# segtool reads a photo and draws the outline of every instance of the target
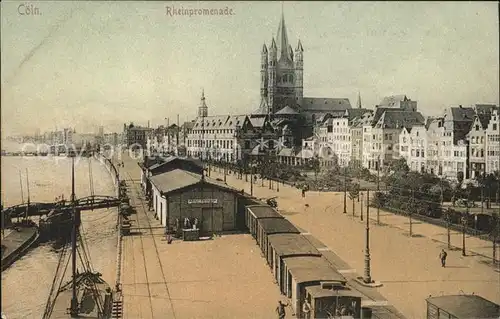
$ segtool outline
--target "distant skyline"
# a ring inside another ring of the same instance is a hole
[[[121,131],[124,122],[155,126],[166,123],[165,117],[175,124],[179,113],[181,123],[195,118],[201,94],[204,88],[210,115],[221,114],[247,114],[258,108],[260,100],[260,54],[263,44],[269,45],[278,28],[282,7],[280,2],[31,2],[3,1],[1,5],[1,56],[2,134],[33,134],[37,127],[44,131],[73,126],[79,132],[95,132],[101,124],[108,131]],[[499,103],[499,44],[498,3],[492,2],[284,2],[283,6],[289,40],[294,49],[299,38],[304,46],[304,97],[348,98],[354,108],[360,91],[363,107],[372,108],[386,95],[404,94],[418,102],[418,108],[425,115],[439,115],[450,105],[484,103]],[[167,9],[223,9],[233,10],[231,15],[201,16],[170,16]],[[28,7],[38,9],[38,15],[21,15]]]

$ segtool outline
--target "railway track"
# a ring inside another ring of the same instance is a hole
[[[160,266],[161,278],[167,293],[167,299],[172,310],[173,318],[174,319],[176,318],[172,300],[161,261],[160,255],[153,230],[154,229],[158,229],[158,227],[153,227],[147,215],[147,206],[145,202],[142,198],[142,190],[135,179],[133,179],[127,171],[127,186],[131,186],[127,189],[132,193],[129,197],[131,201],[132,206],[136,208],[136,225],[132,228],[135,230],[145,230],[152,239],[156,258],[159,265]],[[131,238],[133,242],[139,239],[142,252],[142,257],[144,265],[145,276],[151,313],[151,317],[155,318],[155,313],[153,305],[153,297],[150,280],[150,274],[148,274],[147,263],[145,249],[144,238],[145,234],[141,234]],[[161,318],[165,316],[165,314],[158,314]],[[134,258],[134,265],[135,263],[135,255]],[[144,214],[141,216],[138,214]]]

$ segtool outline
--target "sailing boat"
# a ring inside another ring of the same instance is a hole
[[[80,211],[76,209],[75,190],[74,163],[74,158],[72,158],[72,189],[71,200],[73,208],[72,213],[71,258],[67,258],[68,245],[65,245],[61,250],[59,261],[47,302],[44,314],[43,319],[91,318],[106,319],[111,318],[112,313],[113,295],[114,293],[109,285],[101,278],[101,274],[93,271],[84,240],[79,232],[80,221]],[[72,262],[72,269],[71,280],[63,285],[64,276],[70,259]],[[81,264],[83,271],[79,272],[77,268],[77,256],[80,257]]]

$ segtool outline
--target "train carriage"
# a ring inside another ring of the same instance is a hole
[[[284,234],[274,234],[268,235],[268,248],[266,257],[269,265],[273,270],[274,277],[279,282],[279,278],[283,276],[283,268],[281,267],[283,258],[289,257],[312,256],[321,257],[322,253],[320,252],[311,244],[307,238],[300,234],[292,233],[286,233]],[[284,288],[280,287],[281,291],[284,292]]]
[[[279,214],[275,209],[267,205],[248,205],[245,210],[245,224],[249,231],[256,240],[257,238],[257,223],[259,219],[274,218],[283,219],[284,217]]]
[[[257,242],[259,245],[264,256],[268,256],[268,236],[274,234],[279,234],[292,233],[299,234],[300,232],[293,224],[286,219],[282,218],[266,218],[262,219],[258,219],[257,224]]]
[[[309,319],[334,317],[337,318],[361,318],[361,295],[353,290],[340,286],[325,287],[320,285],[310,286],[305,288],[306,297],[311,307],[311,311]]]
[[[302,313],[301,307],[306,297],[306,287],[311,286],[317,286],[344,287],[346,283],[345,277],[336,270],[324,257],[310,256],[304,257],[288,257],[281,260],[281,266],[283,270],[283,276],[280,280],[280,284],[284,285],[284,292],[291,300],[292,307],[294,308],[299,318]]]

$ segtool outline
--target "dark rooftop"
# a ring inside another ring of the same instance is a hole
[[[264,218],[257,221],[267,235],[281,233],[300,233],[300,231],[290,222],[286,219],[282,218]]]
[[[362,298],[363,296],[359,293],[354,290],[348,289],[349,288],[343,289],[334,290],[328,289],[324,289],[320,287],[322,286],[317,285],[315,286],[310,286],[306,287],[306,291],[312,295],[315,298],[335,297],[340,296],[349,296],[358,297]]]
[[[284,258],[283,260],[290,272],[292,276],[296,281],[298,283],[325,281],[332,281],[344,283],[346,282],[345,277],[334,269],[328,261],[322,257],[317,257],[307,256],[305,257],[292,257]]]
[[[283,218],[283,216],[278,213],[275,209],[269,206],[265,205],[253,205],[251,206],[247,206],[247,208],[252,215],[256,218],[258,219],[263,218]]]
[[[284,234],[273,234],[268,236],[268,240],[271,245],[279,256],[284,257],[303,255],[318,256],[318,257],[322,255],[305,237],[299,234],[289,233]]]
[[[481,319],[499,318],[500,314],[500,306],[477,295],[450,295],[446,296],[441,296],[431,297],[427,299],[427,302],[445,311],[459,319],[472,318],[483,318]]]
[[[173,191],[181,189],[199,183],[203,183],[221,188],[230,191],[239,193],[240,191],[223,183],[213,179],[206,177],[202,181],[202,175],[194,173],[180,169],[174,169],[174,170],[164,173],[149,177],[149,178],[152,183],[160,192],[165,193],[169,193]]]

